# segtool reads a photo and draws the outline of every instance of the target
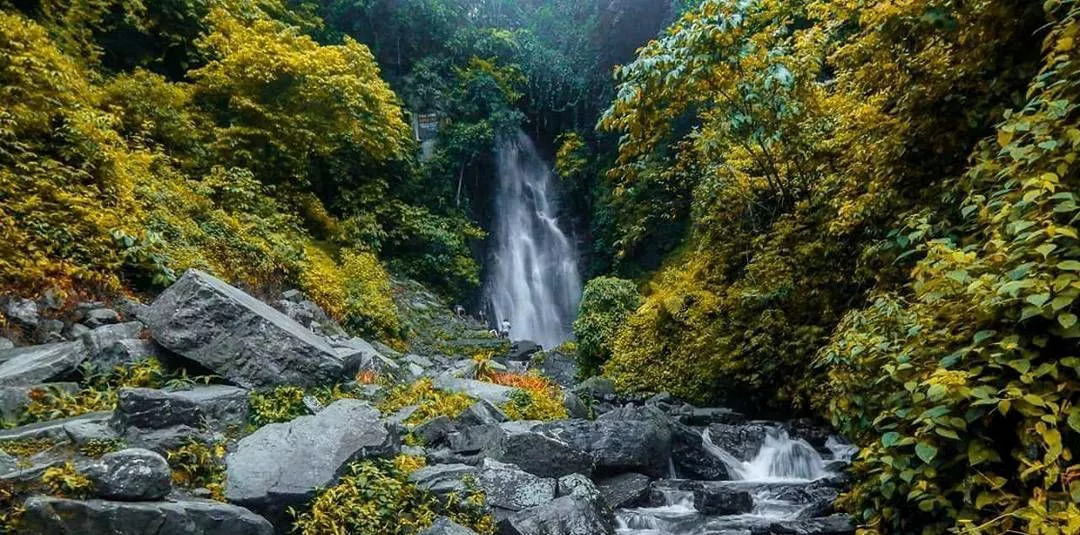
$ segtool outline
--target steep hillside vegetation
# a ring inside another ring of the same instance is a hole
[[[1077,31],[1080,6],[1070,1],[735,1],[707,0],[686,15],[618,72],[619,91],[599,126],[621,135],[617,161],[608,173],[614,195],[599,216],[615,221],[612,255],[616,269],[632,275],[645,249],[670,251],[662,268],[643,283],[643,301],[607,347],[612,356],[603,369],[625,390],[669,391],[691,399],[748,399],[777,407],[792,405],[829,418],[861,446],[860,481],[845,503],[872,532],[937,534],[956,527],[973,532],[1068,533],[1080,529],[1080,468],[1071,459],[1080,435],[1077,356],[1080,249],[1078,225]]]

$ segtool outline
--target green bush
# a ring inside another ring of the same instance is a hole
[[[627,318],[640,305],[640,296],[635,285],[632,281],[610,277],[598,277],[588,282],[585,287],[579,309],[578,316],[573,325],[574,333],[577,339],[577,361],[583,374],[592,375],[611,357],[612,347],[616,334]]]

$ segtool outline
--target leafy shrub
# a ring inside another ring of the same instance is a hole
[[[224,487],[226,475],[225,459],[226,451],[224,443],[206,444],[195,441],[191,441],[175,450],[168,451],[166,456],[172,471],[172,480],[175,485],[191,489],[205,488],[211,491],[211,497],[218,501],[225,502]]]
[[[369,252],[343,252],[341,272],[346,282],[347,294],[346,308],[347,312],[346,325],[359,332],[367,333],[389,340],[400,338],[402,334],[402,328],[392,296],[390,279],[389,275],[375,256]]]
[[[512,399],[501,407],[511,420],[539,420],[548,421],[568,418],[568,414],[565,408],[562,389],[558,385],[534,371],[527,374],[503,373],[489,373],[485,379],[493,383],[521,389]]]
[[[437,416],[447,416],[454,419],[475,402],[466,394],[446,392],[435,388],[430,378],[425,378],[408,385],[401,385],[391,391],[378,407],[383,414],[391,414],[403,408],[414,405],[419,407],[405,422],[412,424],[421,423]]]
[[[87,497],[92,490],[93,485],[89,478],[79,472],[75,467],[73,463],[69,461],[61,465],[47,468],[42,475],[41,480],[49,494],[65,498],[82,499]]]
[[[627,318],[640,305],[640,296],[635,285],[632,281],[609,277],[599,277],[589,281],[585,286],[577,317],[573,325],[575,335],[577,339],[577,360],[583,374],[592,375],[610,358],[612,345],[616,334]]]
[[[282,423],[290,421],[300,416],[310,414],[303,401],[306,392],[301,388],[292,386],[281,386],[267,392],[253,391],[249,396],[250,418],[253,424],[258,427],[274,423]]]
[[[321,491],[307,512],[293,512],[296,519],[293,529],[304,535],[327,535],[339,533],[362,535],[413,535],[431,525],[438,516],[445,516],[482,534],[490,535],[494,533],[494,520],[486,513],[484,495],[479,490],[471,490],[464,496],[453,495],[440,499],[408,482],[409,470],[417,466],[413,460],[395,461],[367,461],[352,465],[349,472],[337,485]]]
[[[29,457],[47,450],[57,445],[55,440],[48,438],[26,438],[28,439],[11,440],[0,442],[0,449],[12,456],[19,457]]]
[[[31,390],[29,394],[30,401],[20,417],[20,423],[27,424],[76,416],[92,412],[113,410],[118,402],[117,390],[126,387],[164,388],[190,384],[193,380],[209,381],[208,377],[194,379],[187,377],[185,372],[170,372],[164,369],[160,362],[152,357],[128,365],[118,366],[108,373],[98,375],[86,373],[80,383],[81,388],[73,393],[57,387]]]

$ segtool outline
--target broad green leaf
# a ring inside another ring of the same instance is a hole
[[[934,446],[925,442],[919,442],[915,447],[916,454],[924,463],[929,464],[931,463],[938,453],[938,449]]]

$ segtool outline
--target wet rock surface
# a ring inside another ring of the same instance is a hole
[[[191,270],[151,304],[86,302],[66,321],[55,320],[40,302],[16,302],[14,325],[32,325],[35,336],[68,340],[44,345],[0,344],[0,416],[17,419],[37,392],[76,393],[83,370],[101,370],[154,355],[170,365],[216,374],[212,384],[172,383],[163,388],[118,388],[116,409],[0,430],[0,484],[31,485],[48,469],[70,462],[91,481],[93,499],[79,500],[27,495],[27,533],[150,535],[205,534],[269,535],[290,530],[289,506],[303,510],[320,490],[333,486],[359,461],[381,462],[403,452],[424,460],[426,465],[409,473],[407,481],[434,501],[481,494],[500,535],[821,535],[853,533],[853,523],[832,506],[850,478],[845,474],[853,449],[832,437],[828,428],[809,420],[756,421],[724,407],[696,407],[667,394],[618,394],[610,380],[598,377],[577,381],[573,357],[529,343],[487,339],[482,325],[437,309],[442,306],[432,294],[405,295],[409,308],[427,315],[418,322],[422,337],[405,351],[350,336],[298,291],[284,292],[271,306],[206,274]],[[569,417],[553,421],[510,421],[508,403],[523,391],[487,381],[487,371],[540,373],[556,384]],[[174,483],[165,455],[190,446],[222,451],[225,503],[200,500],[215,494],[208,488],[182,488]],[[470,405],[451,414],[430,414],[419,402],[382,414],[373,406],[420,377],[430,379],[438,394],[457,393],[473,398]],[[253,427],[249,399],[283,385],[304,388],[282,422]],[[430,535],[468,535],[474,532],[444,516],[421,532]],[[41,447],[16,456],[2,452],[32,441]],[[482,369],[474,354],[496,352]],[[92,458],[82,452],[102,448],[116,450]],[[352,380],[362,371],[369,381]]]

